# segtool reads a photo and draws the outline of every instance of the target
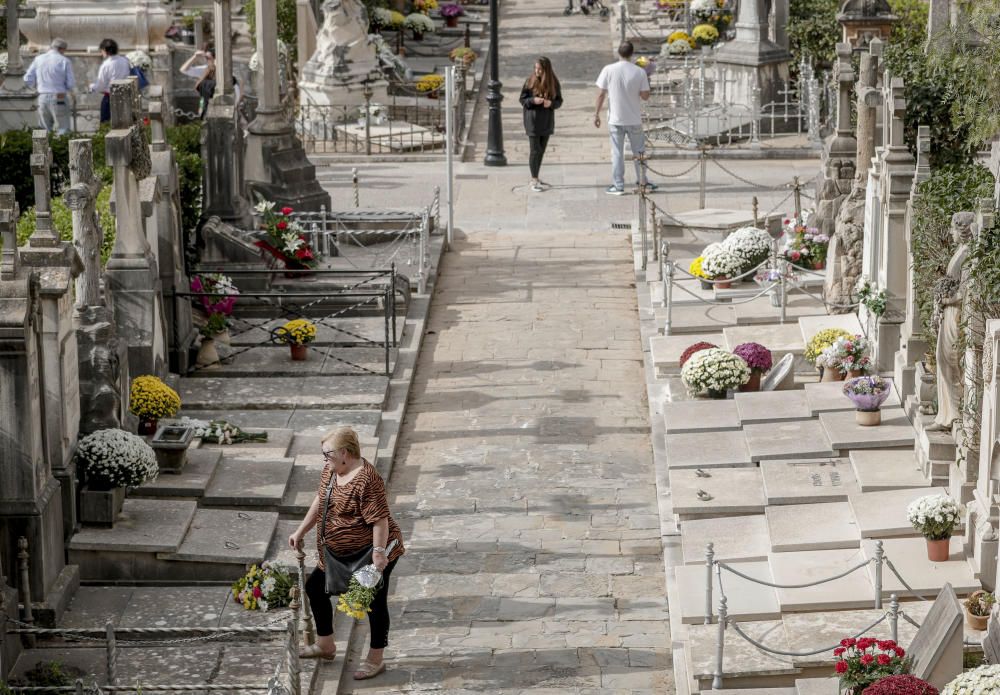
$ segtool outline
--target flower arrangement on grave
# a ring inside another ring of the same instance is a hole
[[[461,62],[468,66],[472,64],[478,57],[474,50],[467,47],[461,46],[451,50],[448,57],[455,63]]]
[[[661,56],[680,56],[687,55],[692,49],[690,44],[686,41],[675,41],[673,42],[664,44],[661,49]]]
[[[255,212],[262,217],[261,227],[266,235],[266,239],[256,241],[255,245],[285,264],[286,268],[292,270],[302,270],[315,267],[318,258],[306,240],[305,232],[298,223],[289,217],[294,213],[293,208],[286,206],[276,211],[276,204],[271,201],[261,201],[255,208]]]
[[[419,40],[426,33],[430,33],[434,32],[435,28],[434,22],[425,14],[418,12],[414,12],[405,17],[404,27],[411,30],[415,39]]]
[[[131,66],[139,69],[148,74],[152,69],[152,62],[150,56],[142,50],[135,50],[126,54],[126,58]]]
[[[224,420],[214,420],[210,421],[198,420],[185,417],[181,419],[181,425],[191,427],[194,431],[194,437],[201,439],[203,443],[211,444],[228,445],[249,442],[264,442],[268,440],[268,432],[247,432],[239,427]]]
[[[370,26],[376,29],[397,29],[402,27],[405,22],[405,16],[398,11],[377,7],[372,10],[370,17]]]
[[[985,665],[961,674],[948,683],[941,691],[941,695],[980,695],[1000,692],[1000,665]]]
[[[710,348],[699,351],[687,361],[681,371],[681,378],[690,393],[694,394],[707,393],[710,398],[724,398],[728,390],[739,387],[750,379],[750,369],[742,358],[719,348]]]
[[[970,595],[964,602],[967,622],[972,629],[982,631],[986,630],[989,618],[996,603],[996,599],[993,593],[982,590],[977,590]]]
[[[764,262],[771,254],[773,241],[767,231],[751,226],[738,229],[727,237],[721,245],[742,257],[744,261],[743,272],[749,271]]]
[[[787,261],[799,267],[818,270],[824,268],[830,239],[828,235],[821,233],[817,228],[807,226],[798,219],[793,217],[784,219],[784,232],[786,240],[783,255]]]
[[[429,14],[429,12],[438,8],[438,4],[437,0],[413,0],[413,11],[425,14]]]
[[[689,49],[695,47],[695,41],[685,30],[676,30],[667,36],[666,43],[669,45],[678,42],[686,43]]]
[[[862,335],[838,336],[829,346],[824,349],[818,360],[825,370],[832,370],[851,377],[859,376],[867,372],[871,366],[869,341]]]
[[[672,10],[681,9],[684,7],[686,0],[656,0],[655,4],[657,9],[662,10]]]
[[[807,342],[804,353],[804,358],[809,362],[818,365],[817,361],[825,349],[831,345],[839,337],[846,336],[850,336],[851,332],[838,328],[830,328],[820,330]]]
[[[196,293],[203,308],[209,315],[220,314],[227,316],[232,314],[236,300],[240,293],[229,276],[219,273],[195,275],[191,278],[190,284],[192,292]]]
[[[690,8],[691,14],[698,23],[711,26],[720,34],[728,29],[733,20],[733,12],[727,0],[692,0]]]
[[[232,597],[247,610],[255,610],[266,611],[273,608],[287,606],[290,602],[291,589],[295,584],[289,573],[275,563],[264,561],[260,566],[252,565],[245,575],[232,584]]]
[[[904,650],[891,640],[879,640],[872,638],[863,637],[858,639],[852,638],[843,639],[833,653],[836,658],[835,671],[840,681],[841,689],[849,692],[860,693],[867,687],[881,679],[889,676],[904,674],[910,669],[910,663]]]
[[[923,535],[927,543],[928,559],[937,562],[947,561],[949,555],[949,544],[951,535],[960,518],[961,507],[955,500],[944,494],[922,496],[910,503],[907,509],[907,517],[912,526]]]
[[[844,395],[848,397],[857,410],[857,420],[859,425],[878,425],[883,421],[880,409],[892,388],[892,381],[874,374],[872,375],[855,377],[844,382]]]
[[[699,24],[693,28],[691,35],[698,47],[714,45],[719,37],[719,32],[717,28],[710,24]]]
[[[206,339],[213,339],[220,334],[224,333],[229,328],[230,324],[225,314],[221,313],[211,313],[205,323],[199,330],[200,334]]]
[[[272,330],[272,338],[274,342],[286,344],[290,347],[292,361],[301,361],[307,359],[307,344],[315,340],[317,332],[315,324],[305,319],[294,319]]]
[[[859,277],[855,290],[858,302],[866,308],[875,317],[880,318],[887,312],[887,292],[883,289],[877,289],[868,281],[861,277]],[[954,281],[951,277],[947,279]]]
[[[740,391],[759,391],[762,376],[773,367],[773,359],[771,351],[761,344],[753,342],[739,344],[733,349],[733,353],[744,360],[750,370],[750,378],[746,383],[740,386]]]
[[[708,247],[703,251],[702,270],[716,282],[716,287],[722,289],[730,288],[730,283],[724,281],[740,275],[745,262],[743,256],[724,245],[720,244]]]
[[[78,443],[76,454],[78,462],[82,464],[82,469],[88,486],[94,489],[131,488],[136,487],[156,478],[158,471],[156,456],[152,448],[143,438],[120,429],[102,429],[94,432],[82,438]]]
[[[435,73],[425,75],[416,81],[415,87],[419,92],[429,94],[427,95],[435,94],[444,85],[444,77]]]
[[[899,674],[883,678],[868,686],[862,691],[862,695],[939,695],[939,690],[926,681],[909,674]]]
[[[168,386],[156,376],[148,375],[143,375],[134,378],[131,383],[129,405],[130,411],[140,419],[139,434],[151,436],[155,433],[158,419],[168,417],[173,417],[181,407],[181,400],[176,391]]]
[[[440,13],[443,18],[455,18],[465,15],[465,10],[461,5],[456,3],[445,3],[440,6]]]
[[[679,367],[683,368],[687,361],[697,352],[704,350],[719,347],[714,344],[703,341],[700,341],[690,346],[684,350],[679,359]]]

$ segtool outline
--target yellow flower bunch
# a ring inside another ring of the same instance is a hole
[[[295,319],[288,322],[273,331],[279,342],[301,345],[306,344],[315,340],[317,332],[316,327],[313,323],[305,319]]]
[[[146,419],[157,419],[174,416],[181,407],[181,402],[178,394],[157,377],[150,375],[145,375],[134,378],[130,388],[130,411],[136,416]]]
[[[804,354],[804,358],[811,363],[815,363],[816,361],[826,348],[831,346],[839,337],[850,337],[853,335],[848,331],[837,328],[829,328],[821,330],[812,337],[807,343]]]
[[[352,577],[349,584],[348,591],[340,596],[336,609],[358,620],[363,620],[371,610],[370,606],[377,591],[377,587],[365,587],[358,581],[356,577]]]
[[[688,270],[690,274],[703,279],[710,279],[710,276],[704,271],[702,266],[703,260],[703,256],[699,256],[692,261]]]
[[[698,24],[692,31],[692,36],[696,42],[702,45],[712,45],[719,37],[719,32],[715,27],[709,24]]]
[[[394,10],[390,10],[389,15],[389,25],[392,27],[402,27],[405,22],[405,16],[401,13]]]
[[[645,56],[640,56],[634,61],[637,66],[645,69],[650,63],[649,59]]]
[[[678,30],[671,33],[668,37],[666,42],[668,45],[676,41],[686,41],[693,49],[695,46],[695,41],[692,37],[688,35],[686,31]]]
[[[428,74],[416,81],[415,86],[418,91],[423,92],[433,92],[441,88],[444,83],[444,79],[441,75],[435,74]]]
[[[414,11],[426,14],[430,11],[438,8],[438,4],[437,0],[414,0],[413,5]]]
[[[357,620],[363,620],[371,609],[366,610],[360,605],[348,602],[342,594],[338,600],[337,610],[344,613]]]
[[[461,46],[454,49],[452,49],[449,55],[450,59],[454,62],[464,62],[469,65],[477,59],[477,54],[470,48]]]

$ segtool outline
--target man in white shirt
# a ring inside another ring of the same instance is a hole
[[[596,128],[601,126],[601,112],[606,98],[608,102],[608,123],[611,141],[613,184],[606,189],[607,194],[624,195],[624,161],[623,156],[624,142],[627,137],[633,157],[642,154],[645,148],[645,139],[642,126],[641,101],[650,98],[650,87],[646,71],[631,62],[634,49],[630,42],[623,42],[618,49],[619,61],[604,67],[596,81],[599,92],[596,103],[594,122]],[[644,186],[649,190],[654,190],[657,186],[646,181],[641,163],[636,159],[635,168],[638,185]]]
[[[110,99],[110,84],[114,81],[128,78],[131,72],[131,66],[128,60],[123,56],[118,55],[118,44],[112,39],[104,39],[99,46],[104,60],[101,64],[96,82],[90,85],[91,91],[103,93],[100,109],[100,123],[110,122],[111,118]]]
[[[25,84],[38,90],[38,113],[41,127],[51,133],[54,129],[59,136],[68,133],[70,129],[70,115],[69,100],[75,87],[75,80],[71,60],[64,55],[67,46],[67,42],[57,37],[51,42],[50,50],[34,59],[25,75]]]

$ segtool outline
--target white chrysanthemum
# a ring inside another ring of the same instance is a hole
[[[964,673],[958,676],[946,685],[941,691],[941,695],[985,695],[1000,692],[1000,665],[986,665]]]
[[[730,278],[738,276],[745,262],[743,257],[722,245],[709,251],[707,248],[703,255],[702,267],[703,271],[713,278],[725,277]]]
[[[746,383],[750,377],[750,369],[742,358],[719,348],[712,348],[696,352],[682,367],[681,378],[690,392],[698,393],[710,390],[715,391],[726,391]]]
[[[154,451],[144,439],[120,429],[105,429],[93,433],[80,440],[77,449],[77,456],[88,479],[115,487],[136,487],[155,478],[159,472]]]

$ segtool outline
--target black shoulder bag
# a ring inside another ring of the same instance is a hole
[[[369,544],[366,548],[347,556],[336,556],[325,543],[325,536],[328,515],[332,492],[336,479],[336,473],[331,471],[330,483],[326,491],[326,496],[322,524],[319,531],[323,540],[323,553],[325,569],[325,589],[328,594],[337,595],[345,593],[348,589],[351,578],[354,573],[363,567],[372,564],[373,545]]]

